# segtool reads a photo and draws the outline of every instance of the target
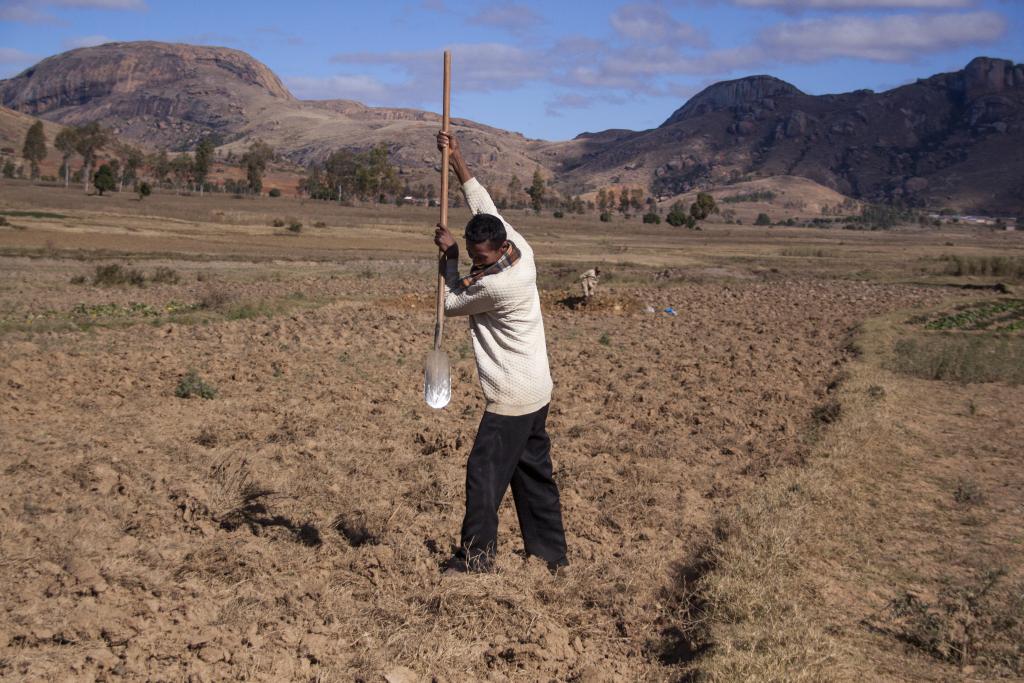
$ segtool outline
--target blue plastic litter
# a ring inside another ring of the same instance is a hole
[[[676,317],[677,313],[673,307],[668,307],[664,309],[664,313],[671,315]]]

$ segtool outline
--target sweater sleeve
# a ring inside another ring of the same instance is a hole
[[[486,287],[478,283],[463,288],[458,268],[458,263],[456,259],[448,259],[446,263],[446,271],[445,275],[446,287],[444,307],[446,317],[473,315],[479,314],[495,310],[496,305],[491,293]]]
[[[474,215],[482,213],[497,216],[505,226],[507,238],[515,243],[521,252],[532,254],[532,249],[528,244],[523,236],[502,217],[487,191],[474,176],[462,185],[462,189],[468,205]]]

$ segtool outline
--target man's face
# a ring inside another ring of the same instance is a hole
[[[501,250],[492,248],[489,242],[471,242],[466,240],[466,249],[474,267],[486,267],[496,262],[501,256]]]

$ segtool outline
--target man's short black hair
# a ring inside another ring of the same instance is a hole
[[[473,216],[466,226],[464,235],[467,242],[475,243],[488,242],[492,249],[499,249],[508,237],[502,220],[496,216],[482,213]]]

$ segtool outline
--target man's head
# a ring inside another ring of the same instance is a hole
[[[475,267],[486,267],[497,261],[501,256],[501,250],[507,238],[506,231],[503,223],[498,217],[487,214],[477,214],[466,224],[465,235],[467,252]]]
[[[594,271],[596,275],[600,275],[601,271],[599,267],[595,267],[594,270]]]

